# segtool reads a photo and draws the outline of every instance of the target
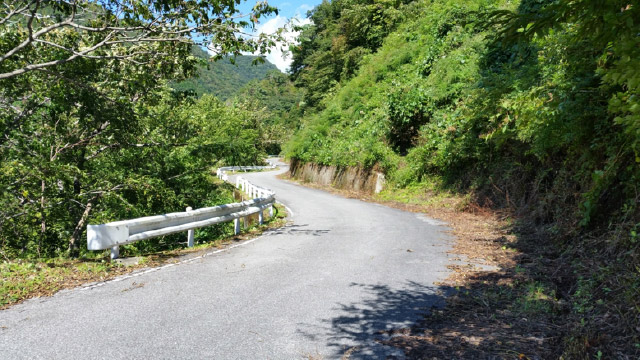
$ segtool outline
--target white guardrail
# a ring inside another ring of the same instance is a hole
[[[244,226],[247,227],[248,221],[247,216],[257,213],[260,225],[263,221],[263,212],[268,208],[270,217],[273,217],[273,205],[275,201],[275,192],[255,185],[238,175],[235,186],[242,190],[252,198],[238,203],[227,204],[193,210],[189,207],[186,211],[119,221],[103,224],[87,226],[87,246],[89,250],[100,250],[111,249],[111,259],[119,257],[119,246],[150,238],[181,232],[188,231],[188,246],[193,247],[194,229],[233,220],[235,234],[241,233],[240,219],[243,219]],[[239,171],[273,169],[275,165],[269,166],[252,166],[222,167],[217,170],[217,176],[224,181],[228,181],[227,171]]]
[[[218,168],[217,172],[217,176],[224,181],[228,181],[228,176],[226,173],[227,171],[231,171],[238,172],[240,171],[247,172],[245,171],[256,170],[273,169],[277,166],[267,159],[267,162],[271,166],[231,166]]]

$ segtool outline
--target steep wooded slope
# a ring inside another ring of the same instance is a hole
[[[195,92],[199,96],[206,94],[211,94],[223,101],[231,97],[252,80],[261,80],[271,71],[279,71],[276,66],[267,61],[263,63],[253,64],[256,57],[247,55],[235,58],[233,63],[227,58],[213,62],[208,62],[207,65],[201,65],[198,70],[198,76],[173,84],[172,87],[177,90],[182,91],[190,90]],[[208,60],[210,56],[203,50],[198,47],[194,47],[192,51],[194,55],[201,59]]]
[[[637,232],[640,226],[637,185],[640,181],[640,125],[640,75],[634,70],[639,64],[640,9],[624,1],[600,2],[581,1],[567,2],[527,0],[515,4],[507,1],[415,1],[399,7],[397,29],[385,37],[381,47],[362,57],[354,76],[342,76],[311,106],[300,130],[287,147],[287,155],[302,161],[329,165],[383,168],[394,188],[435,182],[441,187],[468,195],[479,205],[508,210],[521,221],[548,235],[564,262],[572,264],[567,276],[553,291],[556,300],[566,298],[571,302],[574,319],[597,319],[617,312],[621,325],[610,333],[618,338],[599,349],[612,352],[619,351],[613,344],[623,341],[624,354],[637,354],[640,337],[637,333],[640,285],[636,271],[640,265]],[[577,325],[565,340],[572,345],[568,357],[581,353],[572,346],[602,329],[604,322],[595,320]],[[321,33],[300,61],[309,69],[321,67],[321,44],[326,40]],[[343,8],[334,22],[339,25],[351,21]],[[318,88],[301,84],[308,93],[317,94]],[[596,346],[583,350],[597,355]],[[624,334],[636,334],[623,340]]]

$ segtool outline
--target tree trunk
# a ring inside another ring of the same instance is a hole
[[[38,257],[39,259],[41,256],[41,249],[44,237],[45,237],[46,230],[45,207],[45,179],[41,180],[41,197],[40,201],[41,209],[40,208],[41,216],[41,233],[40,235],[37,249]]]
[[[88,202],[82,215],[75,228],[71,238],[69,242],[68,250],[71,256],[77,256],[78,248],[78,242],[79,238],[82,233],[89,215],[95,202],[99,199],[100,195],[97,195]]]

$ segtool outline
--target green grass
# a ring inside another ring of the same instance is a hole
[[[8,262],[6,261],[0,264],[0,310],[29,298],[41,296],[48,296],[64,288],[74,287],[84,283],[105,280],[132,270],[119,264],[101,260],[74,260],[57,258],[37,261],[19,260]]]
[[[554,290],[549,288],[548,284],[545,284],[541,282],[533,281],[520,286],[521,290],[520,295],[522,295],[515,300],[516,307],[520,312],[532,315],[541,313],[548,314],[553,313],[554,305],[557,301]]]
[[[454,210],[462,209],[469,201],[469,195],[462,195],[453,193],[440,186],[438,180],[432,179],[417,183],[413,183],[405,187],[399,188],[391,186],[387,187],[380,193],[375,195],[375,200],[383,202],[397,202],[405,204],[432,207],[446,208]]]

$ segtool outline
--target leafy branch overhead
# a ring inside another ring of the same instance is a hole
[[[153,64],[158,62],[158,57],[173,54],[177,46],[195,44],[208,47],[220,58],[229,54],[237,55],[244,51],[267,53],[280,35],[253,34],[244,29],[253,29],[261,16],[277,13],[277,9],[264,2],[258,2],[250,13],[244,14],[237,9],[238,0],[153,1],[137,0],[70,0],[66,1],[30,0],[26,1],[4,2],[0,8],[0,79],[10,78],[30,71],[48,68],[81,58],[92,59],[112,59],[123,60],[138,64]]]

